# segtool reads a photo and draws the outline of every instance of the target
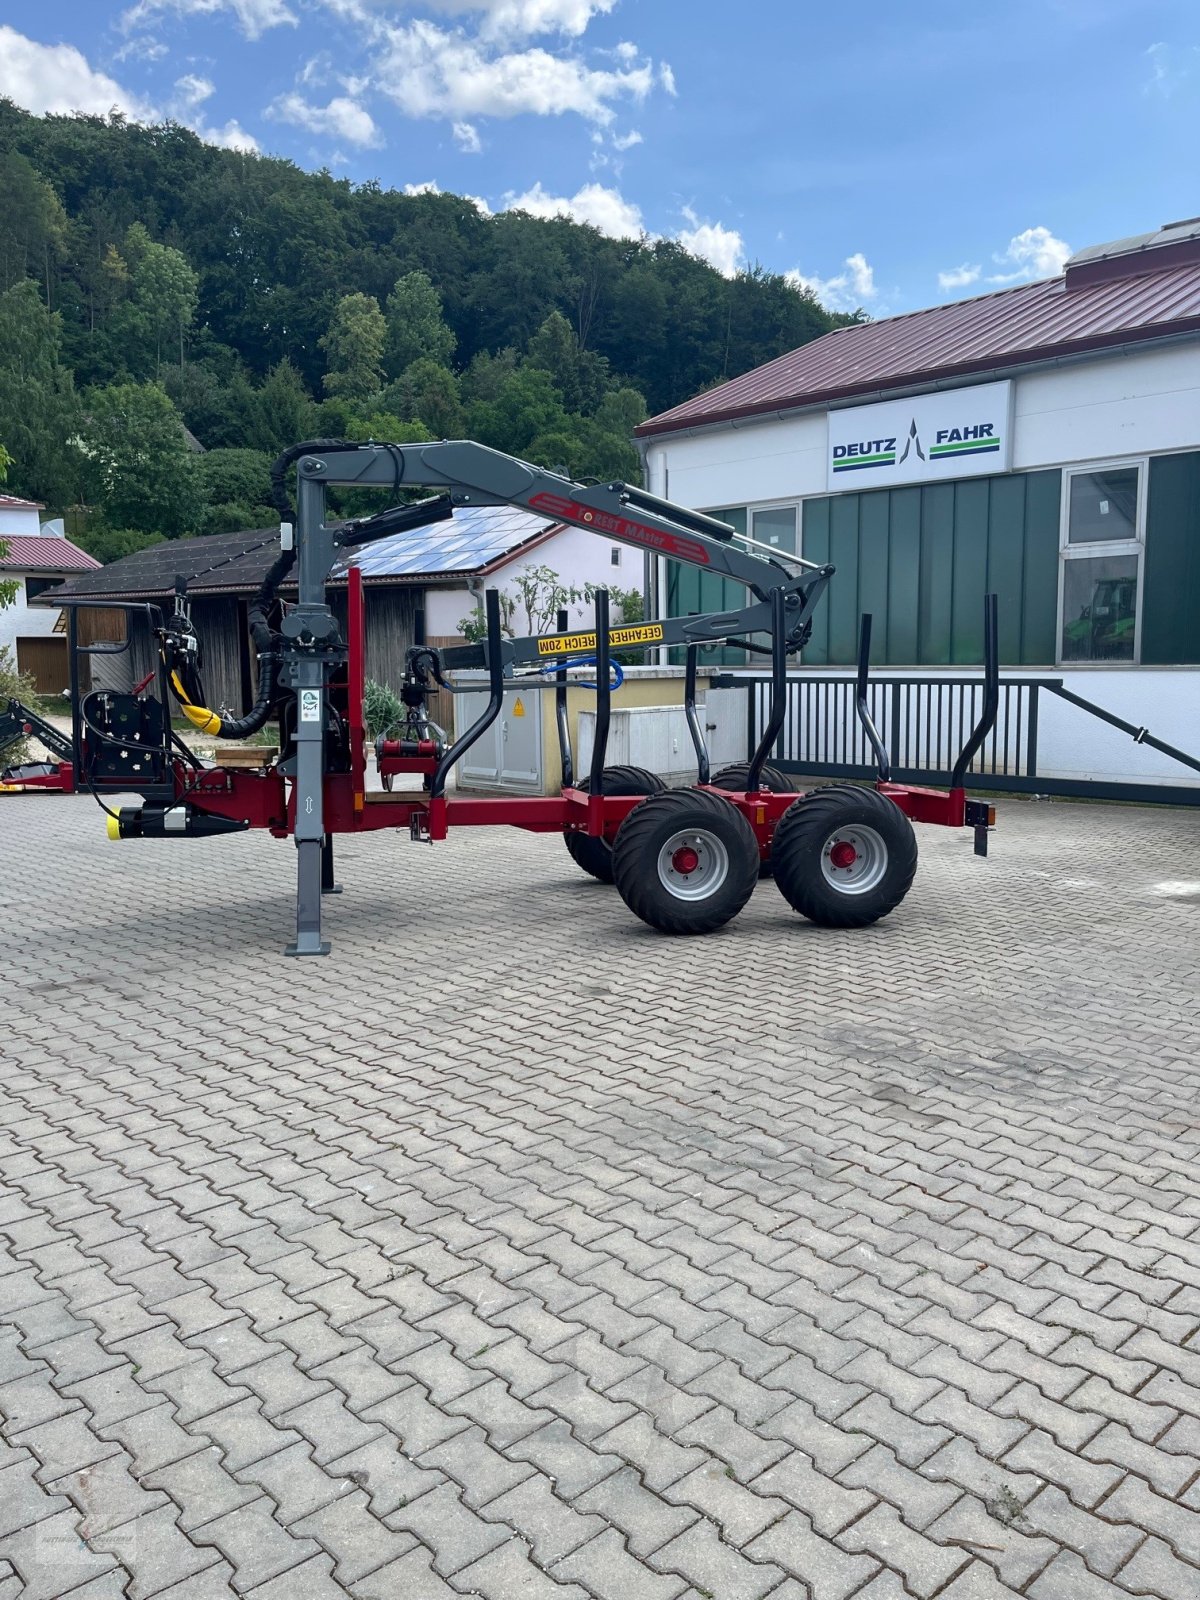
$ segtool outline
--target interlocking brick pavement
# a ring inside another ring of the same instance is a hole
[[[1194,813],[1010,803],[986,863],[963,836],[925,828],[915,891],[890,921],[860,933],[821,932],[793,916],[769,882],[722,935],[677,942],[647,932],[610,891],[579,877],[557,840],[468,829],[434,850],[387,836],[337,842],[343,897],[325,903],[332,959],[289,963],[292,851],[260,837],[107,846],[89,800],[38,796],[0,803],[3,1006],[0,1077],[0,1600],[328,1600],[521,1600],[1086,1600],[1200,1597],[1200,846]]]

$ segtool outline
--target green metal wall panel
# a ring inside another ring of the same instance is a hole
[[[820,565],[828,564],[830,557],[830,510],[833,500],[824,498],[805,502],[802,509],[802,554],[804,558]],[[823,600],[817,607],[812,620],[813,627],[810,642],[804,653],[805,663],[812,665],[823,665],[829,663],[829,607]]]
[[[836,574],[814,616],[812,637],[803,657],[806,665],[852,665],[856,660],[860,613],[871,610],[874,619],[872,660],[881,665],[979,664],[983,655],[983,595],[994,590],[998,596],[1002,663],[1050,666],[1055,660],[1061,473],[1052,470],[810,499],[803,504],[803,556],[810,561],[835,565]],[[1171,650],[1180,648],[1180,630],[1191,626],[1192,659],[1200,659],[1200,607],[1200,455],[1167,459],[1197,464],[1150,483],[1157,526],[1163,527],[1154,593],[1148,568],[1146,603]],[[742,604],[740,588],[672,566],[668,612],[717,609]],[[1177,614],[1172,635],[1156,619],[1173,605]],[[1183,551],[1190,552],[1190,591],[1180,576]],[[1195,596],[1185,619],[1176,587]],[[1185,540],[1169,532],[1178,523],[1192,530]],[[1187,659],[1179,654],[1152,659]]]
[[[958,665],[981,661],[983,653],[983,607],[988,567],[990,481],[985,479],[961,481],[955,485],[954,512],[954,559],[952,587],[951,634],[951,660]]]
[[[988,511],[986,592],[995,592],[998,597],[999,644],[1001,660],[1007,663],[1022,662],[1022,624],[1026,479],[1022,476],[1004,476],[992,480]]]
[[[836,568],[836,576],[826,592],[826,607],[829,613],[829,644],[830,660],[836,663],[856,659],[859,621],[858,588],[859,566],[859,506],[862,495],[846,495],[834,498],[831,510],[829,562]]]
[[[887,662],[892,663],[915,664],[919,658],[918,639],[920,596],[921,490],[916,486],[889,491],[890,508],[889,573],[888,602],[886,614]]]
[[[1155,458],[1150,464],[1144,567],[1141,659],[1144,664],[1194,664],[1200,661],[1200,452]]]
[[[871,660],[883,664],[887,659],[888,642],[887,633],[890,527],[890,495],[886,491],[863,494],[860,501],[858,609],[860,613],[871,613],[873,620]]]
[[[918,644],[920,664],[948,664],[951,657],[954,551],[954,510],[955,484],[935,484],[924,488],[922,497],[919,635]]]
[[[1056,469],[1028,474],[1025,479],[1024,552],[1021,659],[1021,664],[1053,666],[1057,658],[1058,612],[1058,577],[1062,486],[1060,470]],[[1002,595],[1000,609],[1006,604]]]

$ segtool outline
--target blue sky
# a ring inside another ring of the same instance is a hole
[[[827,304],[885,315],[1057,271],[1068,251],[1200,213],[1200,7],[1192,0],[1012,0],[988,7],[909,0],[829,8],[792,0],[240,0],[0,0],[0,92],[37,111],[120,107],[142,119],[173,115],[213,142],[240,145],[397,188],[429,184],[477,197],[492,209],[567,210],[613,234],[674,236],[727,273],[752,262],[808,281]]]

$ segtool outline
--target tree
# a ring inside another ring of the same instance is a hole
[[[183,365],[185,339],[195,317],[198,295],[198,278],[181,252],[153,241],[142,223],[134,223],[125,234],[123,259],[127,267],[128,295],[114,317],[113,334],[131,371],[145,378],[157,372],[164,359],[164,351],[178,351],[178,365]]]
[[[165,391],[156,383],[116,385],[89,391],[85,398],[86,419],[82,437],[89,488],[110,527],[175,537],[196,527],[201,508],[194,459],[186,444],[180,418]]]
[[[0,435],[5,439],[13,461],[13,488],[58,508],[72,501],[78,484],[80,461],[72,440],[78,425],[78,407],[71,374],[60,362],[61,317],[45,308],[35,284],[27,278],[0,296]]]
[[[432,360],[422,359],[412,363],[398,380],[388,386],[380,397],[381,404],[396,415],[411,418],[423,424],[434,438],[454,438],[462,436],[466,425],[458,379],[450,369]]]
[[[0,233],[0,288],[7,290],[31,273],[36,273],[43,282],[48,304],[51,298],[51,271],[65,253],[69,223],[59,197],[24,155],[11,152],[0,158],[0,217],[5,218]]]
[[[18,586],[16,580],[0,579],[0,608],[11,605],[16,598]],[[0,485],[6,482],[8,469],[12,463],[12,459],[2,445],[0,445]],[[0,562],[7,556],[9,549],[7,542],[0,537]]]
[[[194,464],[198,489],[204,504],[199,526],[205,534],[268,526],[279,519],[271,504],[270,468],[273,457],[267,452],[235,448],[218,448],[196,457]]]
[[[324,379],[325,392],[331,398],[361,403],[379,392],[383,375],[382,364],[387,335],[387,325],[376,298],[362,293],[354,293],[342,297],[338,302],[327,332],[319,342],[327,357],[327,368]]]
[[[566,416],[550,375],[539,368],[522,367],[504,380],[494,400],[475,404],[468,410],[471,436],[495,448],[520,456],[539,434],[558,430],[566,425]]]
[[[426,273],[420,270],[410,272],[398,278],[386,303],[387,341],[387,372],[397,377],[416,361],[426,360],[444,367],[449,365],[455,350],[456,338],[444,320],[441,296]]]
[[[218,448],[197,456],[194,464],[198,490],[206,504],[215,505],[235,501],[253,504],[269,504],[271,495],[270,470],[272,458],[267,452],[242,448]]]
[[[502,589],[499,594],[502,634],[515,638],[519,627],[523,637],[556,631],[557,612],[593,599],[597,585],[589,582],[581,586],[563,584],[558,572],[546,564],[519,569],[512,580],[515,593]],[[486,621],[482,606],[478,604],[475,613],[460,620],[458,629],[470,643],[486,638]],[[610,594],[620,595],[624,604],[627,592],[610,589]]]
[[[581,350],[576,334],[561,312],[554,311],[547,317],[529,343],[526,360],[528,365],[548,371],[567,411],[591,414],[600,402],[608,383],[608,360],[592,352]]]
[[[255,394],[244,442],[253,448],[267,451],[274,457],[291,445],[301,441],[310,435],[313,404],[298,369],[285,357],[271,368],[261,386]]]

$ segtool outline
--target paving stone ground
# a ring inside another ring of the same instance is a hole
[[[578,876],[558,840],[470,829],[433,849],[383,835],[338,845],[343,897],[325,903],[332,958],[289,963],[292,847],[259,837],[110,845],[89,799],[40,796],[0,801],[0,1056],[0,1595],[143,1600],[428,1600],[472,1593],[488,1600],[1084,1600],[1200,1597],[1200,820],[1196,813],[1009,803],[986,863],[960,834],[924,828],[915,891],[890,921],[861,933],[822,932],[796,919],[769,882],[722,935],[680,942],[649,933],[608,890]]]

